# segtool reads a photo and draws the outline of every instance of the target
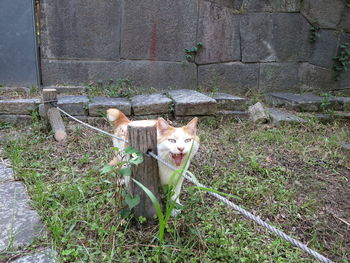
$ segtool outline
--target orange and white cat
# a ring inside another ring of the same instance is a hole
[[[191,160],[198,150],[199,146],[199,139],[196,135],[198,120],[196,116],[185,126],[178,128],[170,126],[167,121],[162,118],[158,118],[158,120],[144,120],[144,122],[158,125],[157,126],[157,145],[158,155],[164,160],[177,168],[183,168],[186,159],[188,158],[188,161],[184,171],[187,170]],[[114,129],[114,133],[117,137],[122,138],[127,140],[128,136],[127,133],[127,126],[131,121],[122,112],[117,109],[108,109],[107,114],[108,119],[112,124]],[[160,180],[162,185],[166,185],[169,184],[170,179],[174,171],[158,161]],[[172,198],[180,205],[179,197],[183,181],[183,177],[181,177],[175,187]],[[127,144],[119,140],[113,138],[113,145],[121,150],[127,147]],[[110,163],[110,165],[115,165],[119,163],[123,157],[119,152],[116,155]],[[127,185],[129,182],[130,178],[126,177],[124,180]],[[174,180],[175,183],[178,180]],[[188,154],[190,154],[189,159]]]

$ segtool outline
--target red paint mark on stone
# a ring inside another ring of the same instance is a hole
[[[154,61],[156,60],[157,52],[157,24],[158,23],[154,22],[152,28],[151,39],[150,48],[149,55],[150,53],[150,58],[148,58],[152,61]]]

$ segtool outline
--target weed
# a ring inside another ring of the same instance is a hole
[[[332,94],[329,92],[325,92],[327,93],[323,93],[319,95],[322,97],[321,105],[320,103],[320,108],[323,112],[327,112],[328,113],[332,112],[329,108],[330,104],[331,106],[331,102]]]
[[[195,57],[203,46],[203,43],[199,42],[196,45],[188,49],[185,49],[185,57],[188,62],[194,62],[195,58]]]
[[[130,80],[126,79],[119,79],[115,82],[112,80],[105,84],[103,82],[99,82],[92,84],[91,83],[88,87],[88,94],[89,98],[97,96],[116,97],[121,97],[130,98],[138,93],[138,92]]]
[[[14,126],[14,124],[13,123],[5,122],[0,122],[0,130],[4,130],[13,128]]]
[[[334,62],[333,70],[335,71],[334,80],[338,81],[339,80],[340,80],[341,73],[342,73],[348,70],[349,58],[350,52],[349,47],[349,43],[344,43],[339,46],[338,56],[337,54],[337,56],[333,58]]]
[[[39,93],[39,88],[36,86],[31,86],[30,89],[30,94],[33,95],[38,95]]]
[[[320,32],[319,34],[320,29],[319,25],[315,24],[313,24],[312,26],[311,24],[310,33],[309,42],[313,45],[320,36]]]

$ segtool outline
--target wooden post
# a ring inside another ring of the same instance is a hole
[[[156,124],[148,121],[134,121],[129,124],[128,129],[129,139],[128,137],[129,145],[141,151],[144,159],[143,163],[132,167],[132,177],[150,190],[161,204],[160,191],[161,187],[157,160],[146,154],[150,150],[157,155],[157,135]],[[136,217],[142,216],[151,219],[156,215],[156,210],[147,194],[137,185],[131,180],[130,181],[128,188],[129,193],[133,196],[138,195],[140,196],[140,203],[133,209]]]
[[[57,94],[56,89],[43,89],[43,97],[45,117],[47,125],[51,125],[51,127],[54,132],[54,136],[56,140],[60,142],[61,141],[65,140],[66,136],[67,136],[62,118],[58,109],[54,107],[53,107],[52,103],[57,102]]]
[[[48,110],[53,107],[51,103],[52,102],[57,102],[57,93],[56,89],[43,89],[43,99],[44,107],[45,117],[47,125],[49,124],[49,122],[47,114]]]

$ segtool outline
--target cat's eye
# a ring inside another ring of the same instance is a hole
[[[168,141],[172,143],[176,143],[176,140],[174,139],[168,139]]]
[[[188,143],[192,141],[192,139],[188,138],[190,139],[185,139],[185,143]]]

